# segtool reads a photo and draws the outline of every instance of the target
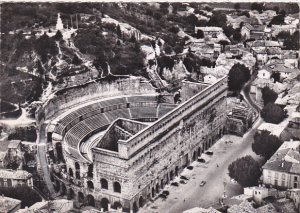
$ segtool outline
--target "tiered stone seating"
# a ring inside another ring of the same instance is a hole
[[[128,102],[157,102],[157,96],[131,96],[127,98],[128,100]]]
[[[123,103],[124,104],[126,103],[126,99],[124,98],[117,98],[113,99],[103,100],[102,99],[101,104],[104,108],[105,107],[109,106],[118,105]]]
[[[129,111],[127,108],[122,108],[124,109],[118,109],[111,111],[109,111],[105,112],[106,115],[111,123],[118,118],[128,118],[129,120],[130,116]]]
[[[157,107],[153,107],[153,106],[151,107],[147,106],[149,107],[144,107],[140,106],[142,107],[134,107],[130,108],[131,114],[133,119],[140,118],[148,118],[153,117],[153,118],[157,117]]]
[[[90,129],[94,130],[101,127],[108,126],[110,123],[103,114],[98,114],[96,115],[86,119],[83,121],[87,127],[88,126]]]
[[[161,117],[175,108],[177,105],[173,104],[160,104],[158,110],[158,117]]]

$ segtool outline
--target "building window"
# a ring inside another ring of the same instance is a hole
[[[103,189],[108,189],[108,181],[105,179],[101,179],[100,182],[102,190]]]
[[[298,177],[296,176],[294,176],[294,181],[298,181]]]

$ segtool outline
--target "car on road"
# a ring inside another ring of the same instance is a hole
[[[206,159],[201,158],[197,158],[199,159],[196,161],[203,163],[207,162],[204,160]]]
[[[169,191],[165,190],[161,193],[167,196],[170,194]]]
[[[171,185],[173,186],[177,186],[178,188],[179,184],[178,182],[172,182]]]
[[[166,199],[168,197],[164,194],[159,194],[159,197]]]
[[[187,169],[192,170],[193,170],[193,166],[187,166]]]
[[[206,183],[206,181],[201,181],[200,183],[200,187],[203,187]]]
[[[209,155],[213,155],[213,152],[211,151],[206,151],[205,154]]]
[[[180,179],[185,180],[189,180],[189,178],[187,178],[187,177],[182,175],[181,177],[180,175]]]
[[[180,180],[181,185],[182,184],[186,184],[188,182],[185,180]]]

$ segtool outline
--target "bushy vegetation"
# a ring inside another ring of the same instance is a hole
[[[278,94],[271,89],[267,86],[263,88],[262,91],[262,96],[264,103],[264,105],[267,105],[269,103],[274,103],[276,100],[278,96]]]
[[[236,64],[230,69],[228,77],[228,84],[229,90],[233,91],[237,91],[241,90],[244,85],[250,78],[250,70],[245,65],[241,64],[237,63],[239,64]]]
[[[273,103],[268,103],[268,104],[264,106],[261,112],[261,117],[267,122],[277,124],[284,120],[285,114],[285,113],[283,109],[279,106]]]
[[[235,180],[243,187],[253,186],[257,184],[258,180],[261,175],[260,165],[250,156],[249,155],[238,159],[230,164],[228,168],[229,174],[229,176]]]
[[[29,207],[35,203],[38,202],[42,201],[42,200],[38,194],[31,188],[25,185],[20,185],[22,186],[10,187],[0,187],[0,194],[12,198],[21,200],[21,208]]]
[[[273,135],[271,135],[269,131],[263,130],[261,133],[257,132],[255,133],[254,137],[254,141],[252,145],[252,149],[256,154],[261,156],[265,158],[267,160],[273,155],[282,144],[282,141],[279,140],[279,138]]]
[[[36,131],[35,127],[34,126],[30,126],[28,127],[18,127],[8,136],[8,140],[17,140],[28,141],[35,142],[37,138]]]

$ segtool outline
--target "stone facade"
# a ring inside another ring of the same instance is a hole
[[[76,199],[79,203],[83,203],[105,210],[121,208],[127,212],[135,212],[147,202],[157,196],[162,189],[185,167],[195,160],[203,151],[208,149],[216,140],[222,136],[225,130],[226,120],[226,115],[227,77],[224,77],[211,85],[199,85],[200,91],[179,105],[173,110],[161,117],[153,123],[127,138],[118,139],[117,144],[117,151],[103,148],[97,145],[91,148],[93,158],[91,163],[89,160],[84,161],[80,160],[64,151],[65,166],[61,172],[54,172],[52,178],[56,190],[68,195],[69,199]]]

